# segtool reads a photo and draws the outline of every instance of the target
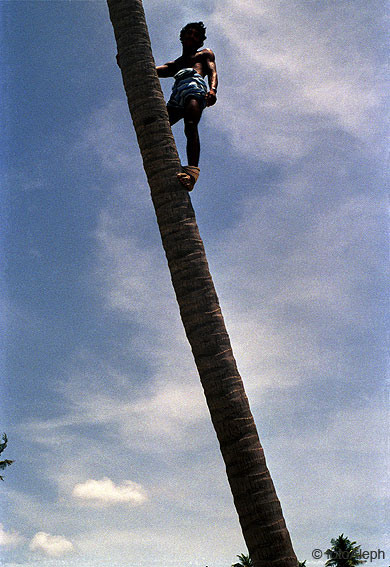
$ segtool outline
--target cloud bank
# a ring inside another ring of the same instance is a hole
[[[233,138],[235,148],[249,156],[259,156],[263,159],[299,158],[308,153],[323,135],[325,129],[341,129],[360,140],[371,141],[376,138],[376,122],[383,100],[373,46],[373,39],[376,17],[380,20],[373,4],[364,6],[359,2],[349,4],[347,13],[344,3],[315,3],[315,10],[307,3],[290,0],[281,3],[268,0],[219,2],[208,23],[219,30],[223,41],[218,47],[222,83],[219,96],[219,104],[210,116],[218,127],[226,129]]]

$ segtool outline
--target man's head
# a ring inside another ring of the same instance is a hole
[[[197,44],[197,48],[202,46],[206,37],[206,28],[202,22],[193,22],[189,23],[181,29],[180,36],[180,40],[184,46],[186,42],[192,41]]]

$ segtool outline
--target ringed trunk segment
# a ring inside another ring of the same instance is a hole
[[[170,125],[167,111],[151,48],[142,2],[135,0],[108,0],[109,13],[114,30],[122,76],[130,112],[132,118],[149,183],[153,185],[155,192],[171,191],[176,184],[176,175],[180,170],[180,162],[174,139]],[[165,180],[171,172],[172,180],[169,188],[161,181],[162,173]]]
[[[198,230],[193,209],[188,205],[186,211],[182,205],[182,194],[173,194],[169,207],[160,207],[158,222],[184,327],[193,352],[213,424],[218,438],[235,504],[246,543],[255,567],[296,567],[297,563],[278,498],[267,466],[242,381],[238,371],[216,293],[209,270],[203,246]]]
[[[276,492],[267,466],[241,378],[238,371],[210,272],[189,195],[175,176],[180,170],[180,162],[173,137],[153,57],[141,0],[107,0],[116,39],[126,94],[151,192],[163,244],[186,335],[190,343],[226,467],[227,475],[245,540],[255,567],[297,567],[297,561]]]

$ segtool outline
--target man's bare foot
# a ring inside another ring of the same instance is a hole
[[[183,172],[177,173],[177,177],[179,180],[188,191],[192,191],[197,180],[199,176],[200,171],[198,167],[194,166],[183,166]]]

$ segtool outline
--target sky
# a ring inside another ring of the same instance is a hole
[[[195,365],[182,327],[115,56],[115,41],[105,2],[73,0],[1,0],[2,142],[1,166],[3,191],[1,220],[3,332],[0,431],[8,434],[9,444],[2,457],[13,460],[0,487],[0,558],[4,567],[177,567],[228,567],[246,550]],[[369,551],[382,549],[387,559],[371,561],[377,567],[389,565],[390,545],[385,519],[388,490],[388,395],[386,350],[388,266],[386,182],[387,78],[387,36],[390,13],[384,2],[372,0],[207,0],[144,1],[155,61],[159,65],[180,55],[179,31],[188,21],[205,21],[208,36],[205,45],[215,51],[219,76],[218,103],[205,111],[200,124],[201,148],[200,177],[191,198],[234,351],[296,553],[310,567],[323,566],[327,557],[312,558],[314,548],[324,552],[341,532]],[[186,144],[180,122],[173,129],[183,164]],[[168,98],[173,80],[161,79],[164,93]]]

